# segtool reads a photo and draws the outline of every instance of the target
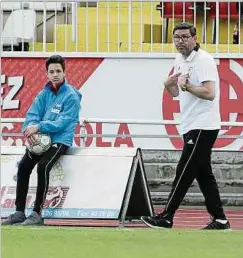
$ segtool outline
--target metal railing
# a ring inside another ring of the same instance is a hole
[[[179,125],[181,121],[175,120],[153,120],[131,119],[110,119],[92,118],[88,118],[90,119],[85,118],[80,120],[81,129],[81,133],[75,135],[75,137],[79,137],[85,140],[88,137],[105,137],[109,138],[120,137],[143,138],[182,138],[181,135],[157,134],[134,134],[128,134],[130,135],[122,134],[110,134],[105,133],[99,134],[94,134],[96,133],[90,134],[85,132],[85,125],[89,123],[90,124],[94,123],[113,124],[117,124],[142,125],[156,126],[171,125]],[[243,127],[243,122],[221,121],[221,127]],[[25,118],[1,118],[1,124],[8,123],[23,123],[25,120]],[[218,138],[225,139],[243,139],[243,135],[219,135]],[[0,132],[2,137],[9,136],[23,136],[23,133],[4,133]]]
[[[15,24],[13,18],[11,28],[19,27],[16,33],[29,27],[29,38],[17,34],[18,42],[10,41],[10,45],[3,44],[4,56],[11,55],[16,50],[27,55],[32,53],[65,52],[79,54],[105,54],[113,55],[117,53],[131,55],[151,54],[155,55],[173,55],[176,51],[172,41],[172,30],[177,23],[187,21],[194,24],[197,28],[198,39],[202,47],[215,55],[241,57],[243,52],[242,43],[241,23],[243,11],[241,7],[242,1],[221,1],[217,0],[211,1],[195,1],[189,0],[185,1],[171,0],[160,1],[152,0],[121,0],[97,1],[91,0],[87,1],[81,0],[69,1],[65,0],[34,0],[19,1],[1,0],[1,19],[2,43],[4,38],[15,36],[11,34],[11,29],[6,33],[5,29],[9,18],[16,10],[33,10],[36,17],[32,27],[20,21]]]

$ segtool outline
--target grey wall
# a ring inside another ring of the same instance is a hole
[[[213,171],[217,179],[222,200],[224,205],[235,206],[243,206],[243,152],[234,152],[214,151],[212,157]],[[147,177],[152,198],[154,204],[165,204],[167,198],[170,190],[175,173],[177,163],[180,157],[181,151],[167,151],[147,150],[143,150],[143,158]],[[185,198],[182,204],[187,205],[204,205],[204,200],[196,181],[194,181]]]

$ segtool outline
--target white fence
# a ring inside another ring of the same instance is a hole
[[[180,122],[176,120],[156,120],[126,119],[111,119],[89,118],[89,119],[85,118],[80,120],[81,129],[79,134],[75,134],[75,137],[79,137],[82,138],[82,143],[89,137],[102,137],[111,138],[120,137],[143,138],[182,138],[182,135],[154,134],[149,133],[145,134],[139,133],[141,134],[128,134],[130,135],[122,134],[106,134],[108,133],[96,134],[97,133],[90,134],[85,131],[85,124],[90,123],[90,124],[94,123],[113,124],[118,124],[141,125],[157,126],[168,125],[179,125]],[[22,123],[26,120],[23,118],[1,118],[1,124],[8,123]],[[231,122],[221,121],[221,127],[227,126],[228,127],[243,127],[243,122]],[[243,139],[243,135],[219,135],[218,138],[225,139]],[[19,132],[20,133],[4,133],[0,132],[2,137],[11,136],[23,136],[23,134]]]
[[[95,53],[126,53],[135,55],[139,53],[166,54],[170,55],[176,52],[172,41],[172,31],[174,26],[180,22],[188,21],[196,26],[199,41],[203,48],[216,55],[240,57],[243,51],[242,44],[242,34],[241,21],[243,12],[242,1],[180,1],[176,0],[172,1],[138,0],[96,1],[92,0],[88,1],[81,0],[69,1],[60,0],[18,1],[3,0],[0,2],[1,10],[2,40],[4,55],[14,51],[45,52],[50,52]]]

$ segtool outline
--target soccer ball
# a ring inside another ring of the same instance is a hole
[[[36,143],[34,144],[27,144],[27,147],[30,152],[36,155],[41,155],[49,149],[51,145],[51,140],[50,136],[42,133],[36,133],[35,135],[34,133],[35,140],[36,138]]]

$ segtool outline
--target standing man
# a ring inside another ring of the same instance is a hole
[[[212,56],[208,53],[201,49],[197,41],[196,28],[191,25],[186,23],[182,23],[174,28],[173,33],[173,37],[175,45],[178,51],[174,64],[174,74],[167,79],[164,84],[166,89],[173,98],[179,96],[181,119],[181,134],[183,135],[184,145],[183,151],[176,170],[176,176],[173,182],[172,189],[169,195],[167,203],[163,212],[153,217],[142,217],[141,219],[144,223],[153,228],[172,228],[174,215],[195,178],[198,182],[199,186],[204,196],[207,209],[213,220],[203,229],[230,229],[230,225],[225,215],[220,198],[218,187],[214,176],[212,172],[211,161],[211,156],[212,148],[216,140],[220,129],[219,90],[219,78],[216,64]]]
[[[20,162],[18,167],[17,178],[16,201],[16,212],[8,217],[2,224],[9,225],[18,223],[24,225],[35,225],[43,223],[41,213],[45,200],[49,184],[49,174],[53,166],[68,149],[72,145],[76,126],[79,121],[80,102],[82,97],[75,87],[68,84],[65,80],[65,62],[64,58],[58,55],[53,55],[46,62],[46,66],[47,76],[49,80],[42,91],[38,94],[26,115],[26,120],[23,126],[23,133],[30,144],[35,142],[34,134],[38,132],[50,135],[52,141],[52,145],[43,155],[35,155],[27,150]],[[36,199],[34,205],[33,211],[27,219],[25,213],[26,198],[28,193],[30,174],[37,163],[37,171],[37,186]]]

